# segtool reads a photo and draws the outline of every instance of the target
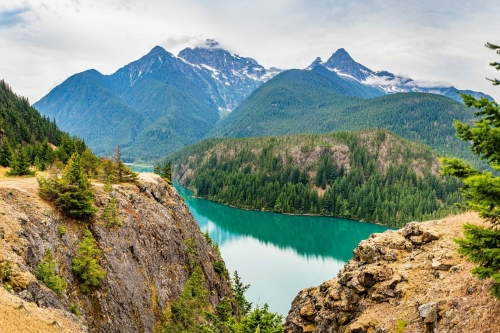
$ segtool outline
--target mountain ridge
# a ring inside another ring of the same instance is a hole
[[[225,117],[239,111],[260,88],[269,84],[277,77],[288,71],[297,75],[297,69],[285,71],[274,68],[266,69],[253,58],[239,56],[224,49],[214,40],[206,40],[205,45],[192,48],[186,48],[175,55],[157,45],[145,55],[120,68],[110,75],[104,75],[95,70],[89,70],[73,75],[52,90],[34,105],[43,115],[57,121],[61,128],[72,134],[81,136],[97,155],[109,155],[118,144],[123,148],[124,157],[128,162],[139,161],[154,161],[178,149],[220,131],[220,124],[225,124]],[[366,99],[380,97],[391,92],[406,91],[420,91],[440,94],[459,100],[459,91],[453,87],[427,88],[417,87],[411,79],[403,79],[385,71],[374,72],[368,68],[354,61],[345,49],[338,49],[325,63],[318,59],[304,71],[311,73],[309,81],[329,81],[324,95],[299,93],[305,100],[314,99],[319,108],[331,104],[327,99],[332,99],[333,95],[359,97]],[[297,83],[294,87],[289,87],[289,94],[294,89],[301,89]]]
[[[443,95],[459,102],[462,102],[461,93],[470,94],[477,98],[484,97],[493,100],[491,96],[483,93],[470,90],[460,90],[452,86],[445,86],[435,85],[431,87],[427,87],[408,77],[399,76],[384,70],[374,71],[355,61],[344,48],[340,48],[324,63],[319,56],[305,70],[311,70],[319,66],[321,66],[335,72],[339,75],[347,80],[353,80],[363,84],[377,89],[387,94],[409,92],[425,92]]]

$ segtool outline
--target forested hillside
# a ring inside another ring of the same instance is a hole
[[[377,127],[391,131],[407,139],[424,143],[442,154],[465,157],[471,161],[472,157],[466,144],[455,138],[455,130],[452,125],[454,118],[466,123],[473,119],[473,114],[463,105],[444,96],[426,93],[402,93],[367,99],[354,96],[348,96],[340,90],[333,89],[330,80],[325,76],[313,71],[290,70],[275,77],[260,87],[226,118],[220,121],[206,137],[249,137],[303,133],[324,133],[345,130],[351,131]]]
[[[395,226],[399,226],[413,220],[422,220],[441,217],[455,211],[454,203],[462,201],[458,190],[461,185],[456,179],[440,176],[437,155],[424,145],[410,142],[384,130],[368,130],[354,133],[341,132],[330,134],[316,134],[240,139],[211,139],[191,146],[169,156],[175,177],[183,184],[194,189],[197,195],[218,202],[244,208],[299,214],[316,214],[337,216],[369,221]]]
[[[87,148],[83,140],[71,137],[66,133],[58,129],[56,123],[48,118],[41,116],[37,110],[31,107],[27,99],[23,97],[16,95],[5,81],[1,80],[0,83],[0,166],[12,166],[17,163],[22,163],[31,165],[35,164],[38,168],[43,169],[53,162],[56,158],[65,163],[74,151],[82,152]],[[58,149],[54,150],[55,145]]]

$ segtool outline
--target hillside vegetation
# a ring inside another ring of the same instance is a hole
[[[57,159],[65,163],[73,153],[77,151],[81,153],[87,149],[84,141],[74,137],[71,137],[66,133],[60,130],[54,121],[52,121],[47,117],[41,116],[37,110],[30,106],[29,102],[26,98],[16,95],[5,81],[1,80],[0,83],[0,166],[7,167],[12,167],[16,169],[25,169],[34,164],[39,170],[43,170]]]
[[[442,154],[463,157],[473,160],[466,144],[457,139],[452,124],[455,119],[464,122],[470,122],[474,115],[463,105],[444,96],[426,93],[402,93],[367,99],[361,98],[333,86],[332,79],[323,74],[312,71],[290,70],[275,77],[259,88],[228,116],[219,122],[214,129],[210,131],[207,137],[250,137],[305,133],[323,133],[346,130],[351,131],[377,127],[388,130],[407,139],[423,143]]]
[[[381,130],[367,130],[362,132],[350,133],[317,134],[241,139],[212,139],[193,145],[173,154],[169,158],[173,166],[173,174],[184,184],[195,190],[196,195],[218,202],[244,208],[274,211],[283,213],[331,215],[375,222],[395,226],[403,225],[410,221],[441,217],[455,211],[453,203],[462,201],[459,192],[460,182],[455,179],[441,176],[436,154],[424,145],[409,142],[389,132]]]

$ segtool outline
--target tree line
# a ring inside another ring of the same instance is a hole
[[[197,147],[187,149],[171,156],[175,175],[186,166],[194,171],[194,176],[186,178],[186,185],[195,190],[196,195],[221,203],[244,208],[295,214],[316,214],[343,217],[380,223],[393,226],[400,226],[410,221],[440,218],[458,210],[453,203],[462,201],[459,191],[462,182],[450,177],[444,177],[431,171],[431,165],[436,162],[436,157],[428,147],[410,143],[384,131],[371,131],[364,134],[344,132],[324,135],[308,135],[251,139],[217,139],[202,143]],[[349,169],[335,159],[328,147],[332,145],[345,144],[348,148]],[[297,150],[292,152],[291,147],[296,145],[304,156],[322,155],[306,165],[297,164]],[[382,162],[387,164],[386,170],[381,169],[379,156],[382,146],[397,146],[396,142],[401,143],[399,148],[389,153]],[[413,164],[417,162],[425,166],[418,176]],[[370,151],[372,145],[379,148]],[[371,137],[368,141],[361,137]]]

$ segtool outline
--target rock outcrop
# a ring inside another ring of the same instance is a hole
[[[94,184],[95,202],[99,210],[94,220],[85,222],[73,220],[59,214],[50,203],[42,200],[38,195],[35,179],[21,179],[18,183],[0,182],[0,266],[8,260],[12,262],[13,272],[10,282],[13,290],[9,297],[15,297],[32,307],[58,309],[77,321],[77,317],[69,314],[71,306],[81,311],[81,328],[93,332],[152,332],[160,326],[164,311],[180,294],[186,281],[190,277],[193,257],[188,250],[187,243],[195,244],[196,258],[203,271],[212,306],[231,293],[227,275],[214,272],[213,264],[222,260],[216,250],[209,245],[189,211],[176,191],[157,176],[150,174],[141,174],[138,183],[114,185],[112,192],[104,191],[102,185]],[[91,231],[102,251],[101,265],[106,271],[106,276],[100,287],[89,293],[81,292],[79,282],[72,270],[71,266],[86,228]],[[51,249],[57,263],[57,272],[69,282],[66,291],[59,297],[35,278],[34,274],[47,249]],[[122,226],[107,227],[102,212],[113,196],[116,200]],[[68,327],[61,328],[69,331]]]
[[[362,241],[354,251],[354,258],[339,272],[337,277],[318,286],[302,290],[294,300],[284,325],[286,333],[326,333],[343,332],[348,333],[405,332],[497,332],[499,327],[496,319],[500,312],[497,301],[488,292],[489,282],[481,281],[471,276],[470,269],[472,265],[459,256],[452,238],[460,236],[462,223],[466,221],[482,223],[475,214],[470,213],[463,216],[452,217],[444,220],[421,223],[411,222],[404,228],[397,231],[387,231],[381,234],[373,234],[369,239]]]

